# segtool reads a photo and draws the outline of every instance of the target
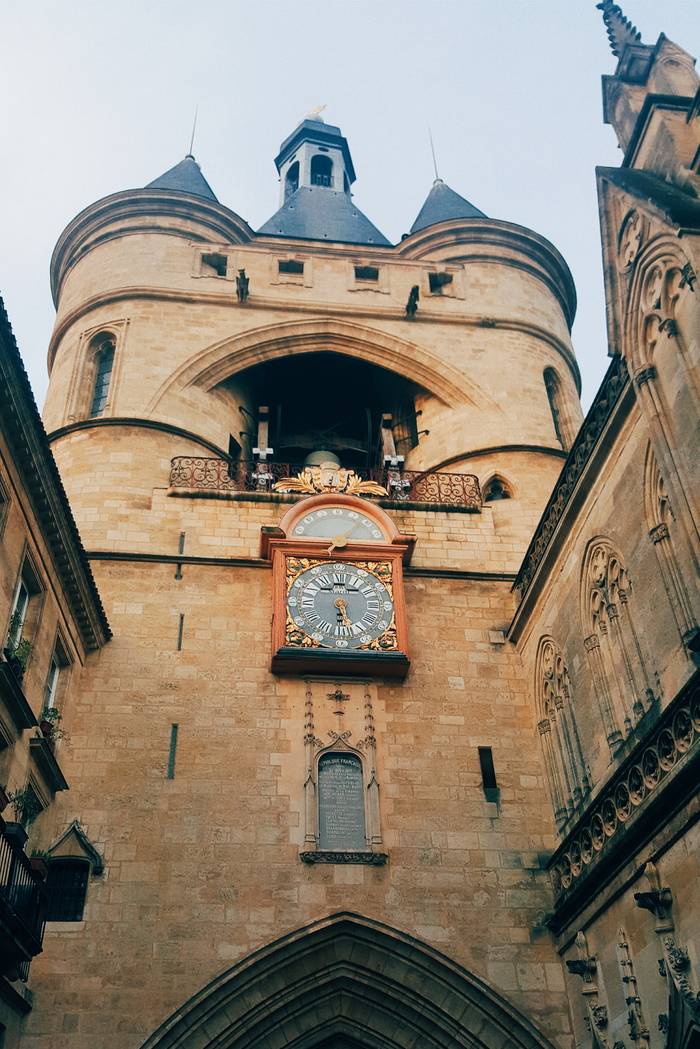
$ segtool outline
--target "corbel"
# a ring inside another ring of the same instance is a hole
[[[597,974],[597,958],[590,954],[586,937],[582,930],[576,934],[575,942],[578,958],[566,961],[567,970],[571,973],[580,977],[582,981],[581,990],[586,1009],[586,1023],[599,1049],[608,1049],[608,1043],[604,1032],[608,1024],[608,1017],[607,1006],[599,1001],[599,990],[595,978]]]
[[[677,944],[675,938],[675,925],[672,913],[673,897],[671,889],[667,887],[662,887],[658,869],[652,860],[645,864],[643,874],[649,890],[633,894],[637,907],[650,911],[656,919],[654,928],[659,942],[661,956],[658,960],[659,975],[666,980],[671,1001],[675,995],[679,996],[689,1005],[694,1016],[700,1018],[700,995],[693,991],[689,983],[690,961],[687,949]],[[668,1024],[668,1014],[659,1014],[659,1025]]]

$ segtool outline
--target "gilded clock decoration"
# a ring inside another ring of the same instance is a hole
[[[296,492],[305,494],[338,493],[350,495],[364,495],[387,496],[387,491],[385,487],[371,480],[364,480],[352,470],[338,466],[332,462],[306,467],[297,476],[282,478],[273,485],[273,491],[292,493]]]
[[[319,647],[338,651],[351,650],[394,651],[398,648],[393,599],[391,562],[378,561],[332,562],[308,558],[288,557],[286,563],[287,613],[285,644],[292,647]]]

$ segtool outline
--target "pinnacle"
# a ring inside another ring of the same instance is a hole
[[[603,0],[595,6],[602,11],[613,56],[620,57],[625,46],[641,42],[641,34],[633,24],[624,15],[619,5],[610,0]]]

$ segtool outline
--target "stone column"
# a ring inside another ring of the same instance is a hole
[[[587,653],[600,713],[607,741],[613,756],[622,743],[623,738],[619,728],[616,723],[606,675],[601,656],[599,638],[595,633],[584,639],[584,646]]]
[[[695,619],[691,601],[682,576],[678,568],[668,527],[665,523],[659,523],[650,530],[649,535],[654,544],[664,583],[678,628],[686,648],[696,652],[698,643],[698,625]]]
[[[568,814],[563,802],[562,792],[556,763],[554,759],[551,732],[551,721],[546,718],[540,721],[537,726],[541,739],[549,788],[556,821],[560,828],[565,823]]]
[[[682,533],[691,558],[691,563],[698,567],[700,556],[700,538],[698,534],[698,515],[693,504],[690,485],[681,475],[667,436],[656,383],[656,368],[652,365],[638,370],[634,375],[634,383],[637,393],[637,399],[648,426],[653,448],[660,470],[668,489],[672,505],[677,508]]]

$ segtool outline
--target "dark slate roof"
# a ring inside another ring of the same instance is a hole
[[[0,296],[0,424],[10,452],[23,478],[26,492],[32,506],[86,648],[91,651],[103,645],[112,635],[93,576],[46,434],[3,302]]]
[[[349,195],[344,192],[318,186],[299,188],[271,218],[258,230],[260,234],[315,240],[323,240],[359,244],[391,246],[386,238],[353,203]]]
[[[430,226],[445,221],[462,218],[487,217],[484,213],[454,191],[440,179],[436,179],[421,209],[410,230],[411,234]]]
[[[202,173],[200,168],[193,156],[187,155],[183,160],[150,183],[145,188],[167,189],[174,190],[209,199],[218,203],[218,200]]]

